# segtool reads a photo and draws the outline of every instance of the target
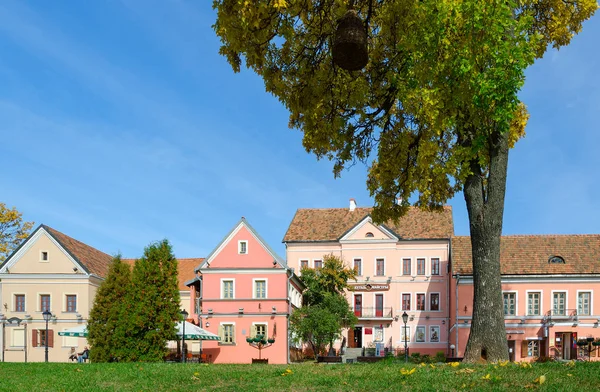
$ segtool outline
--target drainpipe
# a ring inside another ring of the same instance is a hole
[[[290,324],[290,315],[292,307],[291,303],[290,290],[291,283],[290,282],[291,278],[293,275],[293,269],[288,267],[286,270],[287,278],[287,311],[286,318],[287,322],[286,339],[287,363],[289,364],[291,363],[290,352],[290,330],[289,332]]]
[[[459,340],[458,325],[458,314],[459,312],[458,307],[459,303],[458,296],[458,289],[460,277],[460,274],[456,274],[455,302],[455,308],[456,306],[455,313],[455,339],[456,351],[456,355],[458,355],[459,349],[459,343],[458,338]]]

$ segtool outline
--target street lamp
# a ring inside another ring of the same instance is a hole
[[[454,358],[454,354],[455,346],[454,344],[451,344],[450,347],[452,355],[451,354],[452,358]]]
[[[183,317],[182,338],[182,357],[181,362],[185,363],[186,361],[185,354],[185,327],[186,319],[188,315],[188,312],[184,309],[182,309],[180,313]]]
[[[405,311],[402,315],[402,319],[404,323],[404,336],[405,356],[405,361],[407,364],[408,360],[407,341],[407,327],[408,315]]]
[[[45,336],[45,361],[47,364],[48,360],[48,323],[52,315],[52,313],[47,309],[45,310],[44,310],[42,314],[44,319],[46,323]]]

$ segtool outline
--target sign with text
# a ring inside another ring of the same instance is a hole
[[[349,285],[350,288],[354,291],[388,291],[390,287],[390,285],[388,284],[384,284],[369,283],[365,284],[359,284]]]

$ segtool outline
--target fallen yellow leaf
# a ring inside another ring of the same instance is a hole
[[[416,369],[417,368],[413,368],[410,370],[408,370],[404,368],[401,369],[401,374],[404,375],[410,375],[414,373],[415,373]]]
[[[540,376],[534,380],[534,383],[540,384],[540,385],[544,383],[546,380],[546,376],[544,375],[542,375]]]
[[[450,366],[453,367],[457,367],[461,364],[458,362],[451,362],[447,364]]]
[[[487,375],[482,377],[483,380],[490,380],[491,378],[490,374],[488,373]]]
[[[510,363],[507,359],[507,361],[502,361],[498,362],[498,365],[502,367],[506,366]]]

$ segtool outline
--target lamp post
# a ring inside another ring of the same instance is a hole
[[[404,334],[405,362],[406,364],[408,361],[407,340],[407,327],[408,315],[405,311],[402,315],[402,319],[404,323]]]
[[[182,309],[180,313],[183,317],[182,338],[182,357],[181,362],[185,363],[186,362],[185,343],[185,327],[186,319],[188,315],[188,312],[184,309]]]
[[[454,358],[454,355],[455,345],[453,344],[450,345],[451,353],[452,358]]]
[[[52,315],[52,313],[47,309],[45,310],[44,310],[42,314],[45,321],[46,322],[45,337],[44,342],[45,340],[45,361],[47,364],[48,360],[48,323]]]

